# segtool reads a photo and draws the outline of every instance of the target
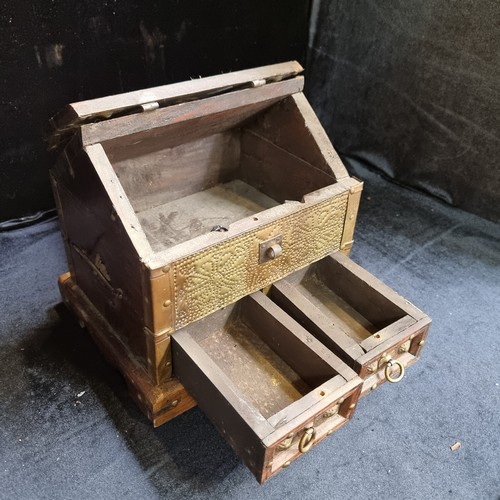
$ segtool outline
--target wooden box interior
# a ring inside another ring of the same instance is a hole
[[[248,217],[255,217],[260,212],[290,201],[301,202],[304,195],[337,182],[331,170],[296,157],[280,145],[280,136],[295,130],[300,132],[305,126],[299,113],[287,113],[282,109],[296,106],[293,97],[287,97],[281,101],[250,112],[246,107],[234,109],[230,118],[214,115],[190,125],[186,132],[176,123],[156,128],[147,134],[131,134],[104,141],[102,145],[154,251],[159,252],[211,231],[216,225],[223,228]],[[279,124],[281,114],[286,122],[282,131],[269,130],[269,123]],[[297,133],[290,136],[292,142]]]

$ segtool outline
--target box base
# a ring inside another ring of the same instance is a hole
[[[138,364],[122,343],[115,332],[103,316],[99,313],[79,287],[74,282],[69,272],[60,276],[58,281],[60,290],[64,303],[78,318],[82,326],[86,327],[95,342],[107,361],[121,373],[126,382],[131,396],[143,412],[152,422],[155,427],[162,425],[196,405],[195,401],[187,392],[180,382],[174,377],[159,385],[154,384],[143,369]]]

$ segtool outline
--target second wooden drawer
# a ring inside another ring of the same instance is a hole
[[[269,291],[269,297],[307,330],[341,358],[358,373],[364,381],[362,396],[386,381],[397,382],[403,378],[405,368],[417,360],[426,338],[431,321],[428,316],[364,269],[342,254],[337,252],[275,283]]]

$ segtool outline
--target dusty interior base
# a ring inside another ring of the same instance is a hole
[[[296,289],[318,308],[326,316],[332,319],[332,322],[349,336],[355,340],[360,342],[369,337],[379,329],[369,321],[361,314],[338,295],[329,288],[313,273],[309,273],[300,283],[295,284]]]
[[[81,323],[86,327],[107,361],[121,372],[127,384],[131,396],[140,408],[156,427],[172,419],[196,405],[196,403],[177,379],[173,377],[161,385],[155,385],[127,351],[113,330],[71,278],[70,272],[59,276],[59,286],[64,302],[76,315]]]
[[[268,418],[286,407],[306,394],[312,389],[301,377],[249,328],[240,322],[232,322],[224,327],[217,330],[200,340],[200,346],[224,372],[238,388],[255,406],[264,417]]]
[[[218,225],[227,228],[231,224],[241,219],[278,205],[276,201],[241,180],[234,180],[227,183],[218,185],[206,190],[183,197],[137,213],[139,220],[154,251],[160,251],[211,231],[213,227]]]

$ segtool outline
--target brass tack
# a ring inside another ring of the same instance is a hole
[[[332,434],[334,431],[334,429],[329,429],[327,432],[327,434],[328,436]]]
[[[403,353],[407,351],[407,347],[405,346],[400,346],[398,350],[400,352],[398,353]]]
[[[374,384],[371,388],[371,390],[375,390],[377,388],[377,384]]]
[[[85,324],[83,320],[79,320],[78,324],[79,323],[80,328],[85,328]]]
[[[171,366],[171,362],[169,361],[167,361],[166,364],[167,367]]]
[[[350,405],[349,408],[351,410],[355,408],[356,406],[356,404],[354,403]]]
[[[167,273],[170,271],[170,266],[165,266],[162,268],[162,272],[166,274]]]
[[[409,339],[412,340],[413,340],[413,339],[415,336],[415,334],[411,334],[413,335],[410,335]]]
[[[167,307],[170,306],[171,302],[172,301],[168,299],[163,302],[163,307]]]
[[[425,343],[425,341],[423,340],[421,340],[418,345],[421,346],[423,346]]]
[[[289,460],[285,462],[284,462],[282,466],[284,468],[288,467],[290,465],[291,461]]]
[[[342,398],[338,400],[338,404],[341,405],[343,402],[344,404],[345,399],[343,398]]]
[[[179,400],[175,400],[171,402],[170,406],[173,407],[177,406],[179,402]]]
[[[368,373],[372,373],[374,371],[373,367],[369,366],[368,365],[367,370]]]

